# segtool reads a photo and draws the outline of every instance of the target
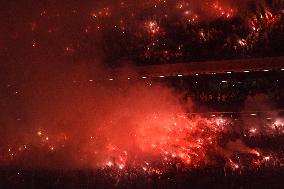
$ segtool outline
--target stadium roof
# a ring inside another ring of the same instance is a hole
[[[219,61],[197,62],[193,62],[173,64],[154,65],[148,66],[142,66],[131,68],[121,68],[115,69],[111,71],[109,76],[112,78],[122,79],[127,78],[165,77],[174,76],[188,76],[198,74],[214,74],[231,73],[254,72],[265,71],[263,72],[274,71],[284,71],[284,57],[273,57],[269,58],[248,59],[234,60]]]

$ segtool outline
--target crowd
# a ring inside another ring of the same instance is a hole
[[[53,59],[77,63],[82,62],[94,62],[98,59],[112,67],[118,67],[128,61],[139,65],[160,64],[193,61],[213,60],[243,58],[277,56],[282,56],[284,39],[283,35],[284,27],[284,19],[283,12],[284,4],[282,0],[243,1],[239,3],[232,1],[232,7],[227,7],[225,2],[215,1],[210,0],[202,1],[193,1],[194,6],[188,1],[171,0],[167,1],[156,0],[148,1],[137,0],[135,4],[132,0],[117,1],[98,1],[89,4],[85,2],[78,6],[77,1],[71,0],[67,9],[66,4],[57,3],[55,8],[53,2],[48,2],[36,4],[32,1],[20,2],[15,6],[12,2],[8,5],[3,17],[3,32],[5,36],[1,42],[0,53],[9,61],[16,56],[23,57],[21,61],[28,62],[33,61],[32,57],[52,55]]]
[[[210,158],[214,160],[214,164],[203,164],[201,163],[199,167],[187,166],[174,159],[172,160],[177,162],[168,166],[160,167],[160,172],[150,171],[146,171],[141,167],[126,166],[122,169],[116,166],[106,167],[99,169],[94,169],[90,167],[79,169],[66,169],[62,168],[49,170],[43,169],[35,169],[27,170],[21,167],[10,165],[6,167],[0,166],[0,184],[1,188],[6,189],[11,188],[15,189],[58,188],[64,189],[71,188],[176,188],[180,189],[185,188],[248,188],[280,188],[284,187],[282,180],[284,173],[284,147],[283,126],[279,129],[277,125],[273,125],[273,123],[269,122],[269,130],[251,130],[249,126],[239,125],[228,122],[225,126],[229,132],[224,132],[218,140],[219,146],[225,146],[228,141],[241,139],[251,149],[260,149],[261,157],[254,154],[241,153],[235,152],[232,157],[234,162],[238,162],[238,167],[233,167],[224,157],[212,155]],[[258,125],[258,128],[266,128],[265,125]],[[47,153],[45,158],[49,158],[50,153]]]
[[[22,189],[27,188],[31,189],[38,188],[62,188],[138,188],[174,188],[181,189],[190,187],[191,188],[281,188],[284,186],[282,180],[284,173],[284,134],[275,132],[271,135],[265,132],[264,133],[252,134],[249,130],[243,129],[238,132],[235,130],[227,129],[220,137],[220,146],[228,141],[242,139],[250,149],[261,149],[261,155],[250,154],[237,152],[232,156],[232,161],[239,163],[232,166],[228,160],[225,161],[224,157],[216,157],[214,164],[201,164],[197,167],[183,164],[178,161],[168,166],[159,167],[160,171],[145,170],[140,167],[126,166],[122,169],[115,166],[96,169],[91,168],[75,169],[42,169],[24,170],[18,167],[0,167],[0,186],[4,189],[9,188]],[[225,123],[226,127],[232,127],[231,122],[229,121]]]
[[[194,101],[198,106],[201,105],[207,106],[219,111],[237,111],[241,110],[246,106],[252,106],[251,110],[257,109],[261,110],[280,109],[284,107],[283,101],[284,97],[284,90],[282,72],[271,72],[263,75],[253,74],[232,74],[210,75],[204,76],[200,75],[181,79],[179,78],[168,81],[170,85],[175,87],[177,91],[183,94],[183,102]]]
[[[258,57],[269,56],[279,56],[283,55],[283,49],[282,45],[284,42],[283,34],[284,26],[284,21],[283,12],[276,12],[274,13],[267,12],[263,13],[257,13],[249,19],[240,17],[236,17],[228,19],[226,17],[208,22],[207,21],[194,23],[190,22],[183,22],[180,20],[170,20],[160,17],[158,22],[159,28],[163,28],[163,32],[152,35],[143,34],[140,30],[136,31],[126,32],[123,38],[116,36],[111,32],[105,34],[107,39],[105,42],[105,51],[109,60],[119,60],[124,57],[130,58],[142,65],[182,62],[194,61],[215,60]]]

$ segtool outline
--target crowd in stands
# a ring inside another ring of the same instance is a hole
[[[112,61],[116,61],[125,58],[129,58],[141,65],[158,64],[182,62],[194,61],[215,60],[272,56],[279,56],[283,55],[283,48],[284,38],[283,34],[284,28],[284,19],[283,12],[274,12],[273,14],[269,12],[257,13],[249,19],[240,17],[235,17],[228,19],[224,17],[208,22],[198,22],[194,23],[184,22],[180,20],[171,20],[160,18],[158,23],[163,32],[154,36],[136,30],[125,33],[124,38],[117,36],[111,31],[105,33],[106,38],[104,50],[107,55],[106,59],[110,60],[112,65],[116,65]]]
[[[245,154],[237,154],[236,157],[241,157],[240,163],[243,163],[243,165],[235,169],[226,165],[225,161],[220,161],[219,164],[202,166],[197,168],[174,164],[165,168],[163,173],[148,172],[142,169],[125,166],[124,170],[117,167],[108,167],[100,169],[87,168],[85,169],[63,170],[25,170],[9,167],[10,168],[0,167],[0,186],[4,189],[13,188],[22,189],[27,188],[31,189],[40,188],[62,188],[60,189],[74,188],[153,188],[157,189],[162,188],[171,188],[181,189],[190,187],[191,188],[281,188],[284,186],[282,180],[284,173],[284,151],[283,147],[284,141],[283,135],[274,135],[272,136],[262,135],[256,136],[248,136],[243,138],[249,146],[261,148],[265,152],[269,152],[269,159],[261,157],[253,156],[254,160],[247,165],[245,163],[246,158],[252,158]],[[225,140],[230,140],[237,135],[231,133],[223,136]]]
[[[283,103],[284,95],[283,77],[281,77],[281,72],[276,73],[272,72],[264,75],[256,75],[250,76],[250,74],[237,74],[223,75],[197,76],[181,79],[180,78],[170,81],[170,85],[175,87],[178,92],[185,93],[183,96],[184,97],[183,102],[191,100],[199,105],[202,105],[212,107],[217,110],[226,111],[241,110],[245,106],[253,105],[256,109],[266,104],[268,109],[270,108],[281,109],[284,105]]]

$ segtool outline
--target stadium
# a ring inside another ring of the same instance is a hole
[[[0,188],[6,189],[69,188],[273,188],[283,188],[284,168],[284,11],[284,0],[217,0],[155,0],[134,2],[130,0],[77,1],[27,0],[6,3],[2,10],[0,45],[0,54],[2,61],[0,68],[0,121],[1,125],[0,140]]]

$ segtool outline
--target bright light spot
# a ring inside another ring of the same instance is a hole
[[[257,129],[253,128],[254,129],[250,129],[251,134],[252,133],[256,133]]]
[[[183,75],[181,74],[176,75],[179,77],[183,77]]]
[[[160,29],[160,28],[157,23],[156,21],[151,21],[147,23],[146,22],[146,26],[149,33],[153,34],[153,35],[158,33]]]
[[[37,46],[36,42],[33,42],[32,45],[33,49],[34,48]]]
[[[278,121],[277,119],[274,123],[274,125],[279,126],[284,126],[284,124],[283,120],[278,119]]]
[[[244,72],[244,73],[248,73],[251,72],[247,70],[245,71]]]

